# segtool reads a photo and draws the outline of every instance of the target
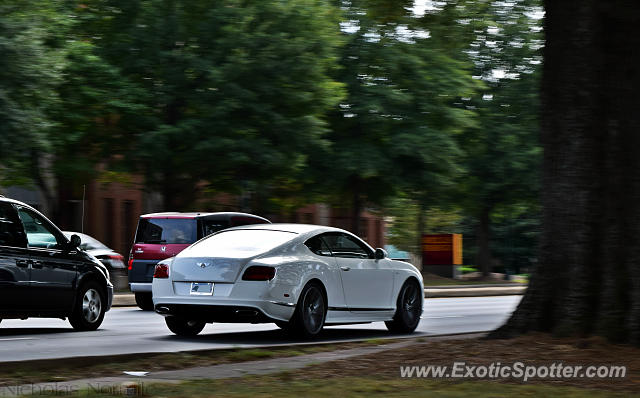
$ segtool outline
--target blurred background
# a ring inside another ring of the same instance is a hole
[[[129,252],[139,214],[157,211],[243,211],[258,214],[276,222],[299,222],[330,225],[351,230],[375,246],[392,245],[420,264],[422,233],[462,233],[466,270],[526,274],[535,267],[540,222],[539,179],[541,152],[539,141],[539,86],[544,14],[540,1],[318,0],[93,0],[3,0],[0,4],[0,193],[39,208],[63,229],[88,233],[122,254]]]

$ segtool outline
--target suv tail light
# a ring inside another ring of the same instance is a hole
[[[132,269],[133,262],[133,258],[130,258],[128,264],[128,270],[131,271]]]
[[[250,266],[244,273],[241,280],[256,281],[265,281],[273,279],[275,275],[275,268],[266,266]]]
[[[161,279],[168,278],[169,276],[169,267],[167,264],[159,263],[160,264],[156,264],[153,277],[156,278]]]

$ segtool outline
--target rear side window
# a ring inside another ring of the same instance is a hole
[[[315,236],[304,243],[314,254],[322,256],[331,256],[332,254],[329,248],[322,238],[321,236]]]
[[[229,228],[230,224],[228,220],[224,219],[223,220],[209,219],[204,219],[201,221],[202,225],[203,237],[214,233],[219,231],[223,229]]]
[[[234,226],[248,225],[255,224],[262,224],[269,223],[269,222],[260,218],[255,217],[243,216],[232,216],[231,219],[231,225]]]
[[[150,244],[191,244],[197,240],[197,223],[195,219],[149,218],[140,218],[138,226],[135,243]]]
[[[0,203],[0,246],[25,247],[27,245],[20,221],[14,208],[9,203]]]
[[[229,217],[228,216],[204,218],[200,220],[201,226],[201,237],[205,237],[216,232],[232,227],[245,225],[270,223],[269,222],[257,217],[238,215]]]

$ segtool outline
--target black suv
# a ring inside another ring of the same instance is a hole
[[[110,281],[107,269],[94,257],[79,249],[80,239],[76,234],[68,240],[58,228],[39,212],[24,203],[0,196],[0,319],[25,319],[31,317],[68,318],[74,329],[87,331],[97,329],[102,322],[106,311],[110,309],[113,298],[113,286]]]

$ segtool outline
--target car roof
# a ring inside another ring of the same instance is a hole
[[[272,224],[253,224],[233,227],[226,230],[267,230],[289,232],[299,234],[305,234],[313,232],[327,232],[331,231],[342,232],[347,232],[341,229],[332,227],[317,225],[305,224],[283,223],[276,223]]]
[[[167,218],[186,219],[190,219],[210,217],[235,217],[233,216],[242,217],[250,217],[263,220],[269,222],[266,218],[259,216],[247,213],[237,212],[160,212],[156,213],[143,214],[139,218]]]
[[[32,208],[33,207],[23,202],[0,195],[0,201],[5,202],[7,202]]]

